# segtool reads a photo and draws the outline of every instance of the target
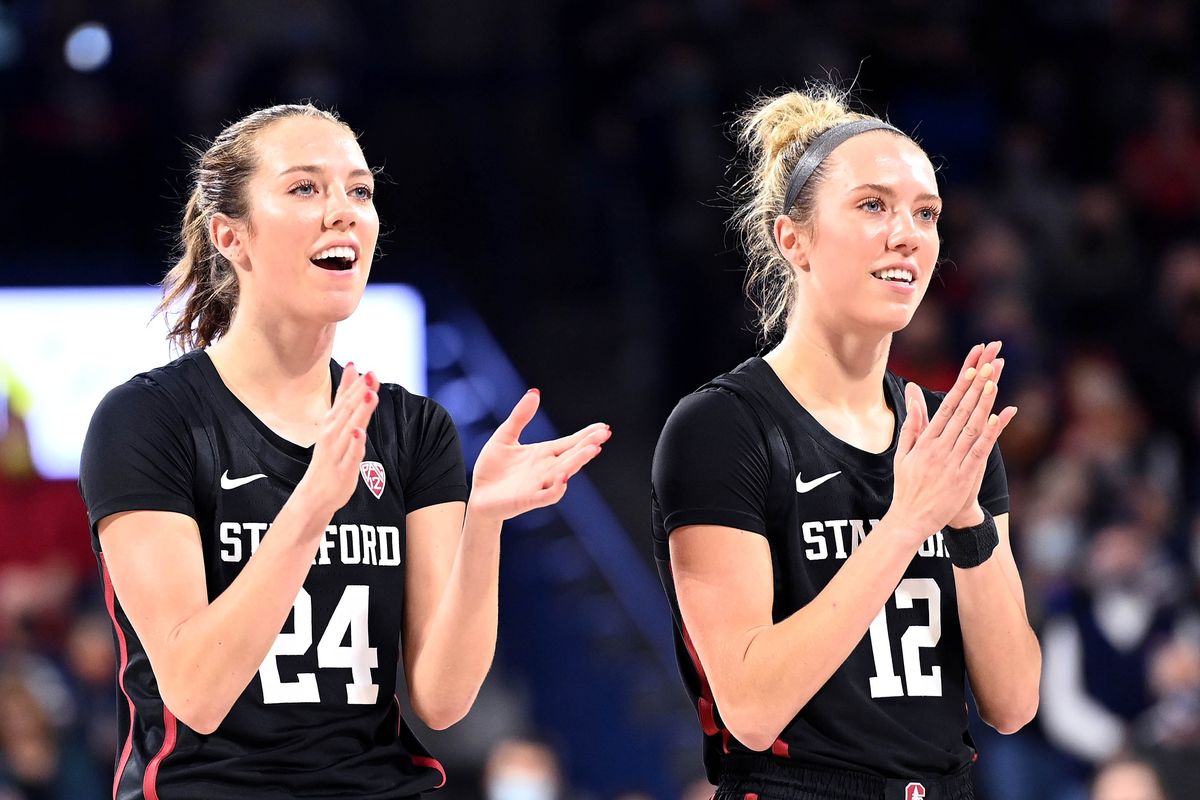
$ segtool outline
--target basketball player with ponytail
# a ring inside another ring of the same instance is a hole
[[[163,310],[184,304],[171,334],[187,353],[112,390],[95,412],[84,447],[80,474],[118,648],[122,746],[112,787],[115,800],[183,800],[352,797],[377,800],[413,797],[446,782],[442,767],[410,733],[394,693],[401,658],[413,709],[431,728],[446,728],[467,713],[491,664],[496,640],[499,540],[503,520],[558,501],[572,475],[598,454],[609,428],[599,423],[551,443],[521,444],[518,437],[538,409],[539,395],[530,389],[484,447],[475,465],[470,493],[454,425],[439,405],[330,357],[337,323],[352,314],[363,294],[379,234],[372,173],[351,130],[333,115],[306,105],[260,109],[223,130],[199,159],[182,227],[182,258],[167,276]]]
[[[876,118],[848,110],[842,92],[821,87],[762,99],[741,118],[739,136],[749,161],[736,218],[749,264],[748,283],[769,349],[681,400],[664,427],[653,462],[653,527],[656,558],[673,613],[681,669],[703,728],[705,765],[720,798],[899,800],[961,800],[974,797],[969,768],[976,754],[967,728],[965,693],[968,679],[984,720],[1001,732],[1015,732],[1034,716],[1038,700],[1040,650],[1027,620],[1021,583],[1008,542],[1008,493],[997,440],[1017,409],[993,409],[1004,366],[1000,342],[980,343],[968,352],[957,380],[943,396],[908,382],[886,369],[891,337],[912,320],[937,264],[942,203],[930,159],[909,136]]]

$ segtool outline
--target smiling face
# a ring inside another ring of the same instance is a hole
[[[782,217],[776,224],[776,235],[785,256],[798,271],[797,304],[802,313],[830,330],[892,333],[908,325],[928,286],[940,249],[936,223],[941,210],[934,171],[926,155],[910,140],[886,131],[872,131],[849,139],[833,152],[823,166],[824,178],[815,193],[815,211],[809,231]]]
[[[373,202],[374,178],[352,133],[344,126],[322,118],[297,116],[275,122],[259,133],[255,143],[257,165],[246,187],[250,219],[217,226],[215,237],[223,252],[239,269],[238,313],[262,313],[303,322],[326,324],[346,319],[359,303],[370,269],[380,225]]]

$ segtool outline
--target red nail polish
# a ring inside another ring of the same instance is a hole
[[[372,399],[372,392],[369,391],[364,394],[364,400],[368,402]]]

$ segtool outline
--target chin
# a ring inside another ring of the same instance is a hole
[[[334,323],[341,322],[350,317],[357,308],[362,298],[363,294],[361,290],[349,295],[336,296],[326,298],[314,312],[312,316],[324,323]]]
[[[908,313],[898,317],[894,321],[889,327],[892,333],[898,332],[904,329],[910,324],[915,313],[915,308],[913,313]]]
[[[904,329],[911,321],[914,314],[910,312],[900,313],[880,314],[871,318],[860,318],[857,322],[860,329],[875,332],[882,337],[896,333]]]

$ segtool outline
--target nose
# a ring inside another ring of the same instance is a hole
[[[335,190],[328,193],[327,198],[324,225],[327,229],[347,230],[353,227],[357,222],[355,209],[344,191]]]
[[[908,255],[918,250],[920,236],[916,225],[910,214],[905,213],[894,213],[887,243],[888,249]]]

